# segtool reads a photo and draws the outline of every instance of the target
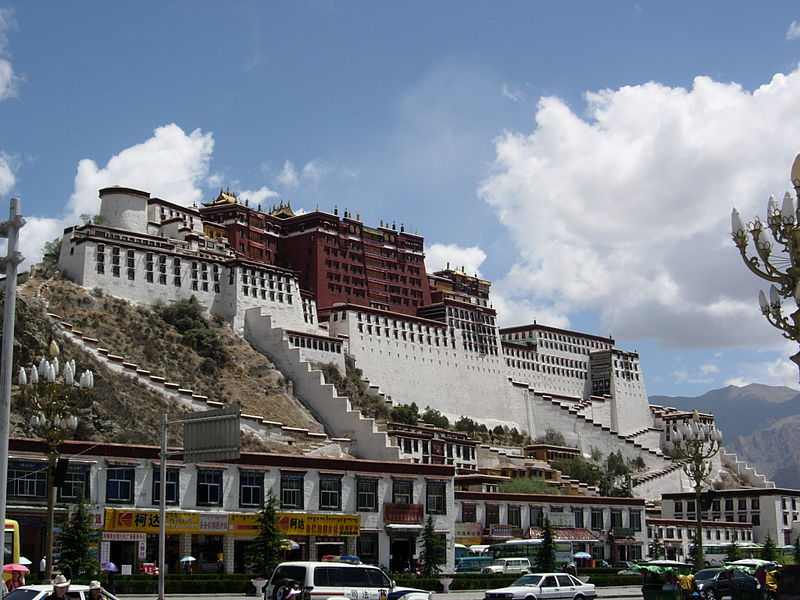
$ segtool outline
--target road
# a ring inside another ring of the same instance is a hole
[[[617,587],[597,588],[598,597],[607,600],[642,598],[641,589],[638,585],[628,587]],[[184,595],[176,594],[166,594],[167,600],[194,600],[198,598],[206,598],[216,600],[240,600],[249,599],[256,600],[254,596],[235,595],[199,594]],[[483,600],[483,590],[453,592],[448,594],[438,593],[434,594],[436,600]],[[120,600],[154,600],[155,595],[146,596],[132,595],[119,595]]]

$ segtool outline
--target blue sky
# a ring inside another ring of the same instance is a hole
[[[97,190],[106,185],[128,185],[181,204],[208,201],[224,186],[265,207],[282,200],[301,210],[347,208],[368,223],[393,222],[426,236],[429,269],[458,264],[493,281],[494,302],[504,326],[536,321],[615,338],[619,347],[640,352],[650,394],[695,395],[731,383],[798,384],[797,368],[787,359],[796,350],[762,319],[755,300],[762,284],[744,268],[729,238],[730,210],[736,204],[746,217],[763,213],[770,193],[780,197],[790,186],[787,174],[800,147],[800,8],[793,2],[324,2],[0,2],[0,210],[10,196],[20,197],[29,223],[23,230],[23,254],[38,259],[43,243],[98,207]]]

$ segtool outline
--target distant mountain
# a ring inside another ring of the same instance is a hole
[[[743,387],[731,386],[711,391],[697,397],[650,396],[650,403],[685,410],[695,410],[711,413],[715,416],[717,426],[723,433],[725,447],[772,480],[780,487],[800,488],[800,393],[788,387],[752,384]]]

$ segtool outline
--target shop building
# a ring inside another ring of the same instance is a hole
[[[545,518],[549,520],[554,529],[554,539],[573,552],[587,552],[593,559],[614,561],[643,559],[645,555],[648,541],[644,522],[645,500],[640,498],[618,498],[590,496],[550,495],[465,491],[455,491],[455,517],[456,543],[467,545],[500,543],[513,539],[540,539]]]
[[[364,562],[384,565],[398,571],[410,566],[419,555],[420,535],[430,515],[436,532],[446,537],[450,549],[453,545],[453,466],[245,452],[238,461],[226,463],[186,463],[170,460],[167,466],[166,556],[169,573],[181,569],[180,558],[191,555],[198,560],[191,565],[194,571],[244,572],[245,547],[257,534],[256,515],[266,495],[271,493],[277,501],[279,527],[285,536],[285,558],[317,560],[326,555],[359,555]],[[136,574],[144,563],[155,563],[158,551],[159,450],[155,447],[68,441],[61,446],[62,457],[69,460],[64,481],[57,491],[56,521],[61,523],[81,496],[89,501],[98,535],[98,550],[101,560],[110,560]],[[7,490],[8,516],[21,522],[22,552],[37,564],[43,553],[46,516],[46,448],[38,440],[11,439]]]

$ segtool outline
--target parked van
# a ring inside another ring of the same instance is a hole
[[[394,584],[380,568],[369,565],[330,561],[321,562],[307,561],[293,561],[279,564],[272,575],[266,589],[266,600],[284,600],[286,589],[294,581],[299,582],[302,592],[302,600],[328,600],[334,597],[343,597],[361,600],[387,600],[390,592],[394,589]]]
[[[533,572],[528,558],[497,558],[489,565],[483,567],[481,572],[487,574],[497,573],[512,574],[521,574]]]
[[[459,573],[466,572],[480,572],[483,568],[492,564],[493,560],[492,556],[473,556],[469,557],[464,557],[458,560],[455,565],[455,572]]]

